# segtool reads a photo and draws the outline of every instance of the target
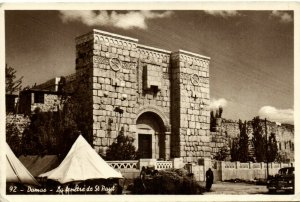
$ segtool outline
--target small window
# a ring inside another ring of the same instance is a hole
[[[34,95],[34,103],[44,103],[44,93],[39,92],[35,92]]]

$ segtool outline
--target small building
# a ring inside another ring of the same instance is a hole
[[[19,99],[18,113],[26,115],[28,115],[32,114],[37,107],[40,108],[41,112],[53,111],[57,111],[58,109],[57,107],[60,103],[60,93],[56,91],[43,90],[37,89],[28,89],[20,92]]]

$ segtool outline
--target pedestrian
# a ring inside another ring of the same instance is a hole
[[[143,166],[140,173],[140,179],[143,189],[143,193],[146,192],[145,180],[146,174],[146,168]]]
[[[213,183],[214,177],[213,173],[210,167],[206,172],[206,190],[209,191],[210,191],[211,188]]]

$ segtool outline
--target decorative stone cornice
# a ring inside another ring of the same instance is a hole
[[[148,46],[146,46],[138,44],[138,51],[140,55],[144,55],[152,58],[159,58],[164,60],[167,61],[170,56],[171,52],[172,51],[169,51]]]
[[[199,66],[204,67],[207,69],[208,69],[210,61],[210,57],[208,57],[194,53],[182,50],[180,50],[176,52],[172,52],[171,56],[173,60],[177,60],[179,59],[181,61],[187,62],[191,65],[195,65]]]
[[[109,36],[107,37],[115,38],[119,39],[133,42],[137,43],[138,41],[138,39],[133,38],[125,36],[112,33],[100,30],[94,29],[93,28],[93,33],[96,34],[104,36]]]
[[[112,33],[99,30],[95,29],[93,29],[93,31],[81,36],[76,38],[76,43],[77,45],[88,41],[94,40],[94,43],[103,43],[109,45],[109,44],[117,46],[122,46],[130,48],[136,48],[138,40],[138,39],[133,38],[120,35]]]
[[[178,53],[183,54],[190,56],[191,56],[203,59],[209,60],[212,58],[198,54],[191,52],[179,49],[178,52]]]
[[[158,52],[170,55],[171,53],[171,51],[166,50],[153,47],[144,45],[138,44],[138,48],[141,49],[152,51]]]

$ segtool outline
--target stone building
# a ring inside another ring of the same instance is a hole
[[[77,101],[81,108],[77,110],[79,117],[84,123],[84,135],[93,146],[99,154],[105,155],[107,149],[115,140],[120,131],[133,138],[135,147],[139,150],[142,158],[167,159],[181,156],[185,162],[195,162],[204,157],[212,158],[224,146],[230,147],[231,140],[239,135],[239,122],[222,119],[218,120],[216,132],[210,132],[210,112],[208,106],[210,102],[209,87],[209,68],[210,58],[208,57],[182,50],[172,52],[167,50],[160,49],[139,44],[137,39],[97,30],[93,30],[89,33],[76,38],[76,73],[65,77],[57,77],[35,87],[20,94],[20,103],[26,113],[31,113],[37,105],[43,111],[53,110],[60,102],[59,97],[63,91],[77,97]],[[294,158],[294,126],[280,126],[268,121],[268,131],[276,133],[280,152],[285,154],[292,162]],[[248,121],[249,138],[250,140],[252,131]],[[64,90],[59,87],[61,82],[63,82]]]
[[[169,159],[173,157],[182,157],[186,161],[195,161],[202,157],[210,157],[211,149],[209,145],[210,141],[209,129],[210,113],[207,107],[209,103],[209,57],[181,50],[173,52],[139,44],[137,39],[132,38],[97,30],[76,38],[76,71],[77,81],[81,86],[76,93],[84,96],[87,107],[83,115],[87,119],[92,118],[88,132],[93,138],[93,146],[104,155],[107,148],[115,139],[120,129],[124,130],[125,134],[135,139],[134,143],[143,158],[160,158]]]

